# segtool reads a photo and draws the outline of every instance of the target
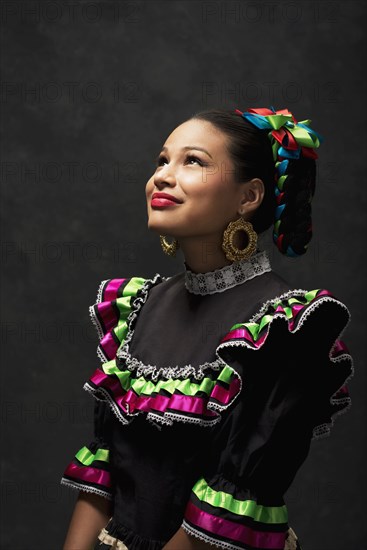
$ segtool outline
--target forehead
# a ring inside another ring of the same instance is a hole
[[[192,119],[181,124],[169,135],[164,144],[169,149],[178,149],[189,146],[198,146],[206,148],[210,153],[217,154],[224,152],[228,137],[209,122],[205,121]]]

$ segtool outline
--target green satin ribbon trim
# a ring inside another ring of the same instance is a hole
[[[227,365],[226,364],[220,373],[217,379],[228,384],[230,384],[232,380],[234,371],[233,370],[232,368]]]
[[[150,395],[154,392],[158,393],[162,389],[167,391],[172,394],[177,390],[188,396],[193,396],[200,392],[204,392],[208,396],[216,384],[216,380],[206,377],[199,384],[192,382],[188,379],[182,380],[178,379],[158,380],[156,383],[146,379],[142,376],[138,378],[132,378],[132,371],[126,370],[122,371],[117,367],[115,359],[103,364],[102,368],[105,373],[109,375],[116,375],[119,379],[122,388],[127,391],[131,388],[139,395]],[[233,377],[233,370],[230,366],[225,365],[216,379],[229,384]]]
[[[262,316],[259,322],[238,323],[232,326],[230,330],[232,331],[236,329],[245,327],[250,332],[255,342],[256,341],[263,328],[270,323],[274,316],[274,314],[267,314]],[[306,292],[304,296],[306,303],[299,298],[295,297],[291,297],[286,300],[289,304],[300,304],[306,307],[314,300],[316,296],[320,289],[315,289]],[[280,304],[283,309],[287,319],[291,319],[293,317],[292,308],[289,306],[283,304],[284,300],[279,300],[269,305],[275,310]]]
[[[94,455],[85,445],[84,447],[79,450],[75,455],[75,456],[83,465],[88,466],[92,464],[93,462],[98,460],[105,462],[109,462],[109,450],[105,449],[98,449]]]
[[[126,285],[123,290],[123,296],[129,295],[133,295],[136,296],[138,290],[142,287],[146,280],[145,278],[139,277],[132,277],[128,283]]]
[[[288,522],[288,514],[286,505],[274,507],[259,505],[253,500],[247,500],[243,501],[235,499],[231,494],[221,491],[216,491],[208,485],[204,478],[201,478],[195,485],[192,490],[199,500],[207,503],[215,507],[223,508],[237,515],[251,517],[255,521],[270,524],[282,524]]]
[[[313,289],[315,290],[311,290],[306,293],[305,296],[308,301],[312,301],[316,296],[320,289]]]
[[[115,300],[119,313],[119,319],[116,327],[113,328],[113,331],[120,342],[119,350],[126,337],[127,331],[128,329],[126,320],[131,310],[131,301],[132,297],[135,297],[138,291],[143,285],[145,283],[146,279],[139,277],[132,277],[126,285],[123,290],[122,297],[120,297]]]

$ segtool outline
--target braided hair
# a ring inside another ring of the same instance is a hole
[[[260,178],[263,182],[265,191],[263,199],[259,207],[252,215],[250,220],[255,231],[260,235],[273,225],[273,241],[282,254],[288,256],[298,256],[305,253],[312,236],[311,202],[315,192],[316,168],[315,158],[318,156],[313,152],[312,158],[304,156],[304,147],[298,158],[284,160],[278,153],[274,161],[274,149],[269,138],[269,130],[259,128],[245,118],[238,116],[242,112],[222,109],[210,109],[194,114],[189,120],[195,119],[209,122],[215,127],[229,137],[228,153],[233,163],[235,179],[240,182],[245,182],[255,178]]]

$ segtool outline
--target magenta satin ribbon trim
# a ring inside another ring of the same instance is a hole
[[[240,379],[236,376],[231,383],[229,389],[227,390],[221,386],[215,385],[210,395],[210,398],[213,398],[223,404],[228,404],[232,399],[240,390]]]
[[[335,345],[334,343],[333,356],[336,352],[338,354],[342,352],[349,353],[349,350],[345,343],[341,340],[336,340]]]
[[[214,417],[218,414],[206,408],[207,398],[189,396],[174,394],[170,397],[161,395],[151,396],[138,396],[131,390],[125,393],[118,380],[112,378],[99,369],[97,369],[90,379],[96,386],[101,386],[109,389],[115,401],[123,412],[127,413],[126,403],[129,405],[129,412],[133,412],[136,409],[148,412],[154,410],[164,412],[169,408],[175,410],[200,415],[204,415],[208,417]]]
[[[94,483],[100,485],[104,487],[111,487],[111,480],[110,473],[106,471],[100,470],[89,466],[85,466],[81,467],[75,464],[70,463],[63,474],[75,479],[76,481],[80,480],[89,482]]]
[[[116,355],[117,349],[118,349],[118,345],[113,338],[111,333],[107,333],[101,340],[100,342],[100,346],[104,352],[104,353],[108,359],[109,360],[113,359]]]
[[[121,285],[126,279],[127,278],[115,278],[117,279],[112,279],[107,285],[105,288],[103,295],[103,301],[111,301],[116,299],[118,290]]]
[[[262,532],[256,531],[246,526],[240,525],[231,521],[211,515],[199,509],[189,500],[185,512],[185,519],[196,526],[204,529],[206,533],[217,535],[224,537],[235,542],[239,542],[250,545],[254,548],[277,550],[283,550],[286,538],[286,533],[270,532]]]
[[[207,410],[205,400],[202,398],[198,398],[191,396],[177,395],[175,394],[170,397],[161,395],[151,396],[137,396],[132,390],[128,390],[124,399],[124,402],[129,404],[131,412],[136,409],[142,410],[147,412],[154,411],[164,412],[168,409],[172,409],[176,411],[189,412],[193,414],[209,416],[217,416],[212,412]]]
[[[240,339],[248,340],[252,347],[259,348],[265,340],[266,334],[263,334],[258,340],[254,341],[252,335],[247,328],[238,328],[232,331],[231,331],[225,335],[221,342],[224,342],[229,340]]]
[[[267,336],[268,331],[262,335],[258,340],[254,341],[251,332],[246,328],[238,328],[234,330],[227,333],[220,342],[237,339],[243,339],[248,341],[257,349],[262,345]],[[292,304],[291,307],[294,318],[299,312],[310,304]],[[317,297],[322,296],[333,296],[331,292],[325,289],[318,293]],[[290,319],[286,318],[287,319],[289,326],[291,332],[295,325],[295,319]],[[280,312],[285,314],[284,307],[279,304],[275,310],[274,314]]]
[[[327,296],[332,296],[333,298],[333,294],[329,291],[324,289],[325,290],[321,290],[318,294],[318,296],[322,296],[326,295]]]
[[[336,398],[340,398],[341,396],[345,397],[348,396],[349,398],[349,390],[347,385],[345,384],[338,390],[335,396]]]
[[[119,406],[123,412],[127,413],[126,409],[123,405],[124,397],[126,393],[121,386],[118,378],[114,379],[109,376],[99,369],[96,370],[90,379],[96,386],[101,386],[109,389],[112,394],[115,401]]]
[[[116,325],[118,318],[113,308],[112,307],[110,302],[103,302],[97,305],[98,312],[103,321],[104,324],[106,329],[109,330]]]

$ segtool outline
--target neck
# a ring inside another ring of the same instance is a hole
[[[180,247],[184,256],[185,263],[188,269],[194,273],[203,273],[216,270],[232,263],[231,261],[227,259],[217,239],[203,238],[189,238],[191,239],[179,238]]]

